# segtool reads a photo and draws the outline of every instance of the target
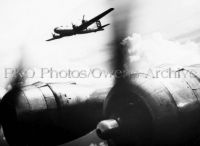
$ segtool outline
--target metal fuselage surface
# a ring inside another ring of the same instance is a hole
[[[95,32],[99,31],[103,31],[105,29],[97,29],[99,28],[95,29],[89,29],[79,30],[73,29],[61,28],[63,27],[59,28],[60,27],[54,29],[54,31],[55,35],[59,37],[70,36],[78,34],[83,34]]]

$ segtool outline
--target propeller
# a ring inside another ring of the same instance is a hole
[[[115,0],[111,2],[115,7],[116,11],[113,13],[112,18],[112,25],[113,27],[111,39],[112,42],[110,50],[111,62],[110,68],[114,73],[114,85],[110,92],[105,100],[103,112],[105,116],[106,120],[101,121],[97,126],[96,132],[99,137],[105,139],[109,143],[107,144],[112,145],[113,142],[109,141],[110,136],[115,132],[118,128],[120,124],[119,123],[120,118],[118,118],[115,114],[114,119],[110,111],[117,114],[116,110],[121,106],[127,106],[125,105],[120,104],[123,103],[125,99],[124,97],[126,93],[128,86],[129,79],[126,77],[130,67],[128,59],[128,50],[125,45],[122,44],[122,41],[127,37],[129,33],[128,30],[128,26],[130,22],[131,5],[132,1],[130,0],[121,1],[119,0]],[[115,96],[109,96],[111,92],[116,92],[113,94],[118,94]]]
[[[118,5],[116,7],[116,11],[113,13],[112,18],[113,31],[112,32],[112,45],[110,49],[111,59],[111,71],[112,69],[115,73],[115,83],[119,82],[124,81],[124,73],[126,73],[129,65],[128,64],[127,56],[128,52],[127,48],[121,43],[128,35],[128,25],[130,20],[129,15],[131,10],[130,6],[131,4],[131,0],[125,0],[125,2],[120,2],[120,0],[115,0],[114,3],[114,4]]]
[[[21,57],[15,69],[14,73],[5,86],[6,90],[16,89],[20,89],[21,87],[25,85],[26,77],[25,73],[24,75],[25,71],[25,62],[26,58],[25,60],[24,48],[22,48],[21,51]]]
[[[18,64],[12,76],[6,85],[5,88],[8,92],[3,96],[0,106],[0,114],[2,119],[4,119],[4,120],[1,120],[1,124],[4,125],[8,123],[4,121],[6,118],[4,117],[9,116],[11,116],[11,106],[7,106],[7,105],[11,105],[14,103],[9,103],[6,101],[8,98],[4,97],[9,94],[11,95],[12,96],[8,97],[14,101],[16,96],[20,94],[21,92],[21,90],[26,83],[26,79],[25,62],[24,53],[22,49],[22,55]],[[3,131],[3,132],[5,136],[6,137],[8,136],[13,135],[15,136],[18,135],[18,131],[14,130],[15,129],[15,125],[14,125],[10,127],[9,128],[13,130],[12,134],[10,133],[5,132],[5,129],[7,129],[7,127],[5,128],[4,126]],[[16,145],[15,141],[12,141],[14,142],[9,143],[9,145]],[[6,143],[9,142],[8,141],[7,137],[6,139]],[[12,92],[11,94],[9,92],[9,91],[13,91]],[[5,142],[5,137],[4,139]],[[6,146],[8,145],[4,145]]]

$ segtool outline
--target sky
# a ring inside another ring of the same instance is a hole
[[[128,33],[124,44],[129,44],[129,52],[130,62],[135,67],[144,69],[147,62],[153,65],[158,65],[164,63],[178,63],[183,65],[194,64],[199,62],[200,53],[199,49],[200,37],[200,0],[17,0],[13,1],[9,0],[0,0],[0,19],[1,17],[0,29],[0,91],[5,92],[4,86],[10,81],[10,76],[7,78],[5,74],[7,70],[11,75],[10,70],[16,68],[21,60],[27,68],[29,68],[36,73],[33,78],[28,78],[29,83],[38,81],[51,82],[62,82],[73,81],[82,84],[88,84],[93,88],[112,85],[113,77],[97,77],[102,72],[106,74],[109,69],[109,63],[110,57],[109,50],[111,42],[111,34],[113,30],[112,16],[120,19],[114,23],[122,24],[124,16],[123,10],[129,5],[131,9],[128,24],[120,26],[120,29],[127,29]],[[51,34],[54,28],[61,25],[71,27],[71,23],[80,24],[83,14],[85,14],[85,19],[90,19],[111,7],[116,9],[101,20],[102,24],[112,23],[102,32],[72,36],[49,42],[44,40],[51,38]],[[96,77],[92,76],[85,78],[66,78],[54,75],[52,77],[47,72],[42,79],[41,74],[41,68],[48,70],[52,69],[58,72],[65,71],[69,69],[79,71],[85,70],[87,74],[94,68]]]
[[[57,72],[69,69],[87,70],[88,73],[90,69],[97,68],[105,68],[108,57],[106,49],[107,45],[109,42],[109,36],[110,32],[109,27],[103,32],[100,32],[92,34],[74,36],[50,42],[46,42],[45,40],[50,38],[54,28],[61,25],[71,27],[72,22],[79,25],[84,14],[86,19],[90,19],[101,13],[110,7],[105,5],[105,1],[78,0],[71,1],[61,0],[57,1],[53,0],[45,0],[41,1],[37,0],[22,0],[14,1],[7,0],[9,1],[0,1],[0,16],[2,19],[0,26],[0,62],[1,73],[0,71],[1,86],[4,86],[6,81],[5,76],[6,72],[12,71],[5,68],[16,68],[21,58],[24,62],[25,66],[32,68],[36,73],[35,77],[32,79],[28,79],[32,82],[39,80],[44,81],[68,81],[72,79],[62,79],[55,77],[52,78],[47,75],[43,78],[41,78],[41,69],[43,68],[56,70]],[[110,16],[109,15],[102,19],[102,24],[109,23]],[[75,78],[74,80],[80,80],[80,82],[87,82],[80,79]]]
[[[41,76],[42,68],[46,68],[46,71],[52,69],[58,72],[69,69],[81,71],[84,70],[88,73],[93,69],[98,69],[94,71],[99,75],[101,71],[106,73],[109,69],[109,58],[110,60],[109,49],[110,45],[112,28],[113,24],[107,27],[105,31],[91,34],[71,36],[47,43],[45,40],[52,37],[53,28],[61,25],[71,27],[71,23],[80,24],[83,15],[85,15],[85,19],[90,19],[109,8],[112,7],[116,8],[115,11],[106,16],[101,20],[103,24],[111,23],[111,17],[115,16],[119,18],[119,22],[123,20],[123,10],[127,7],[126,3],[131,6],[131,11],[129,23],[120,29],[129,29],[127,36],[128,37],[135,33],[141,35],[143,39],[152,38],[152,34],[157,33],[161,34],[163,39],[170,40],[182,43],[183,42],[192,41],[198,45],[200,36],[198,33],[199,31],[200,20],[198,19],[200,14],[200,5],[198,0],[137,0],[131,1],[109,0],[75,0],[71,1],[63,0],[55,1],[57,0],[18,0],[14,1],[8,0],[0,0],[0,16],[1,20],[0,29],[0,81],[0,86],[4,87],[9,80],[6,75],[12,75],[11,70],[6,68],[10,68],[16,69],[21,59],[27,67],[32,69],[30,74],[29,83],[38,81],[53,82],[57,81],[61,82],[72,81],[83,83],[100,84],[109,84],[112,82],[112,78],[97,78],[93,77],[85,78],[66,78],[54,75],[53,77],[47,73],[42,79]],[[35,72],[34,78],[30,78],[33,72]],[[164,51],[168,54],[176,54],[170,52]]]

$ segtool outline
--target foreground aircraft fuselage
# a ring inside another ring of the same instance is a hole
[[[70,36],[78,34],[83,34],[90,33],[94,32],[103,31],[106,26],[111,25],[109,24],[101,25],[100,19],[115,9],[113,8],[111,8],[107,10],[99,15],[88,21],[84,20],[84,18],[83,16],[82,23],[82,24],[78,26],[77,26],[73,24],[72,25],[72,29],[69,29],[65,27],[61,26],[62,27],[57,27],[54,29],[54,33],[52,34],[53,38],[46,40],[49,41],[61,38],[66,36]],[[93,25],[91,24],[96,23],[97,28],[89,29],[88,30],[88,26]]]

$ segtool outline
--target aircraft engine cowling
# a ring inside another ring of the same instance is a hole
[[[121,146],[140,145],[180,145],[199,145],[200,129],[200,66],[191,66],[180,68],[174,68],[170,67],[159,68],[160,72],[163,76],[152,75],[144,73],[139,73],[133,74],[125,79],[123,83],[117,84],[109,92],[104,104],[104,113],[106,120],[101,121],[97,126],[97,134],[102,138],[108,141],[109,145]],[[172,69],[167,72],[166,71]]]
[[[7,93],[3,98],[0,106],[1,110],[2,120],[1,120],[5,135],[6,138],[10,146],[36,146],[40,145],[45,146],[53,146],[67,142],[75,139],[79,137],[84,135],[94,129],[96,125],[99,121],[103,119],[102,112],[103,102],[108,92],[108,88],[104,89],[93,91],[86,87],[70,83],[47,84],[39,82],[34,84],[22,87],[21,89],[14,88]]]
[[[97,28],[101,28],[102,24],[101,26],[101,23],[100,20],[96,21],[96,24]]]

